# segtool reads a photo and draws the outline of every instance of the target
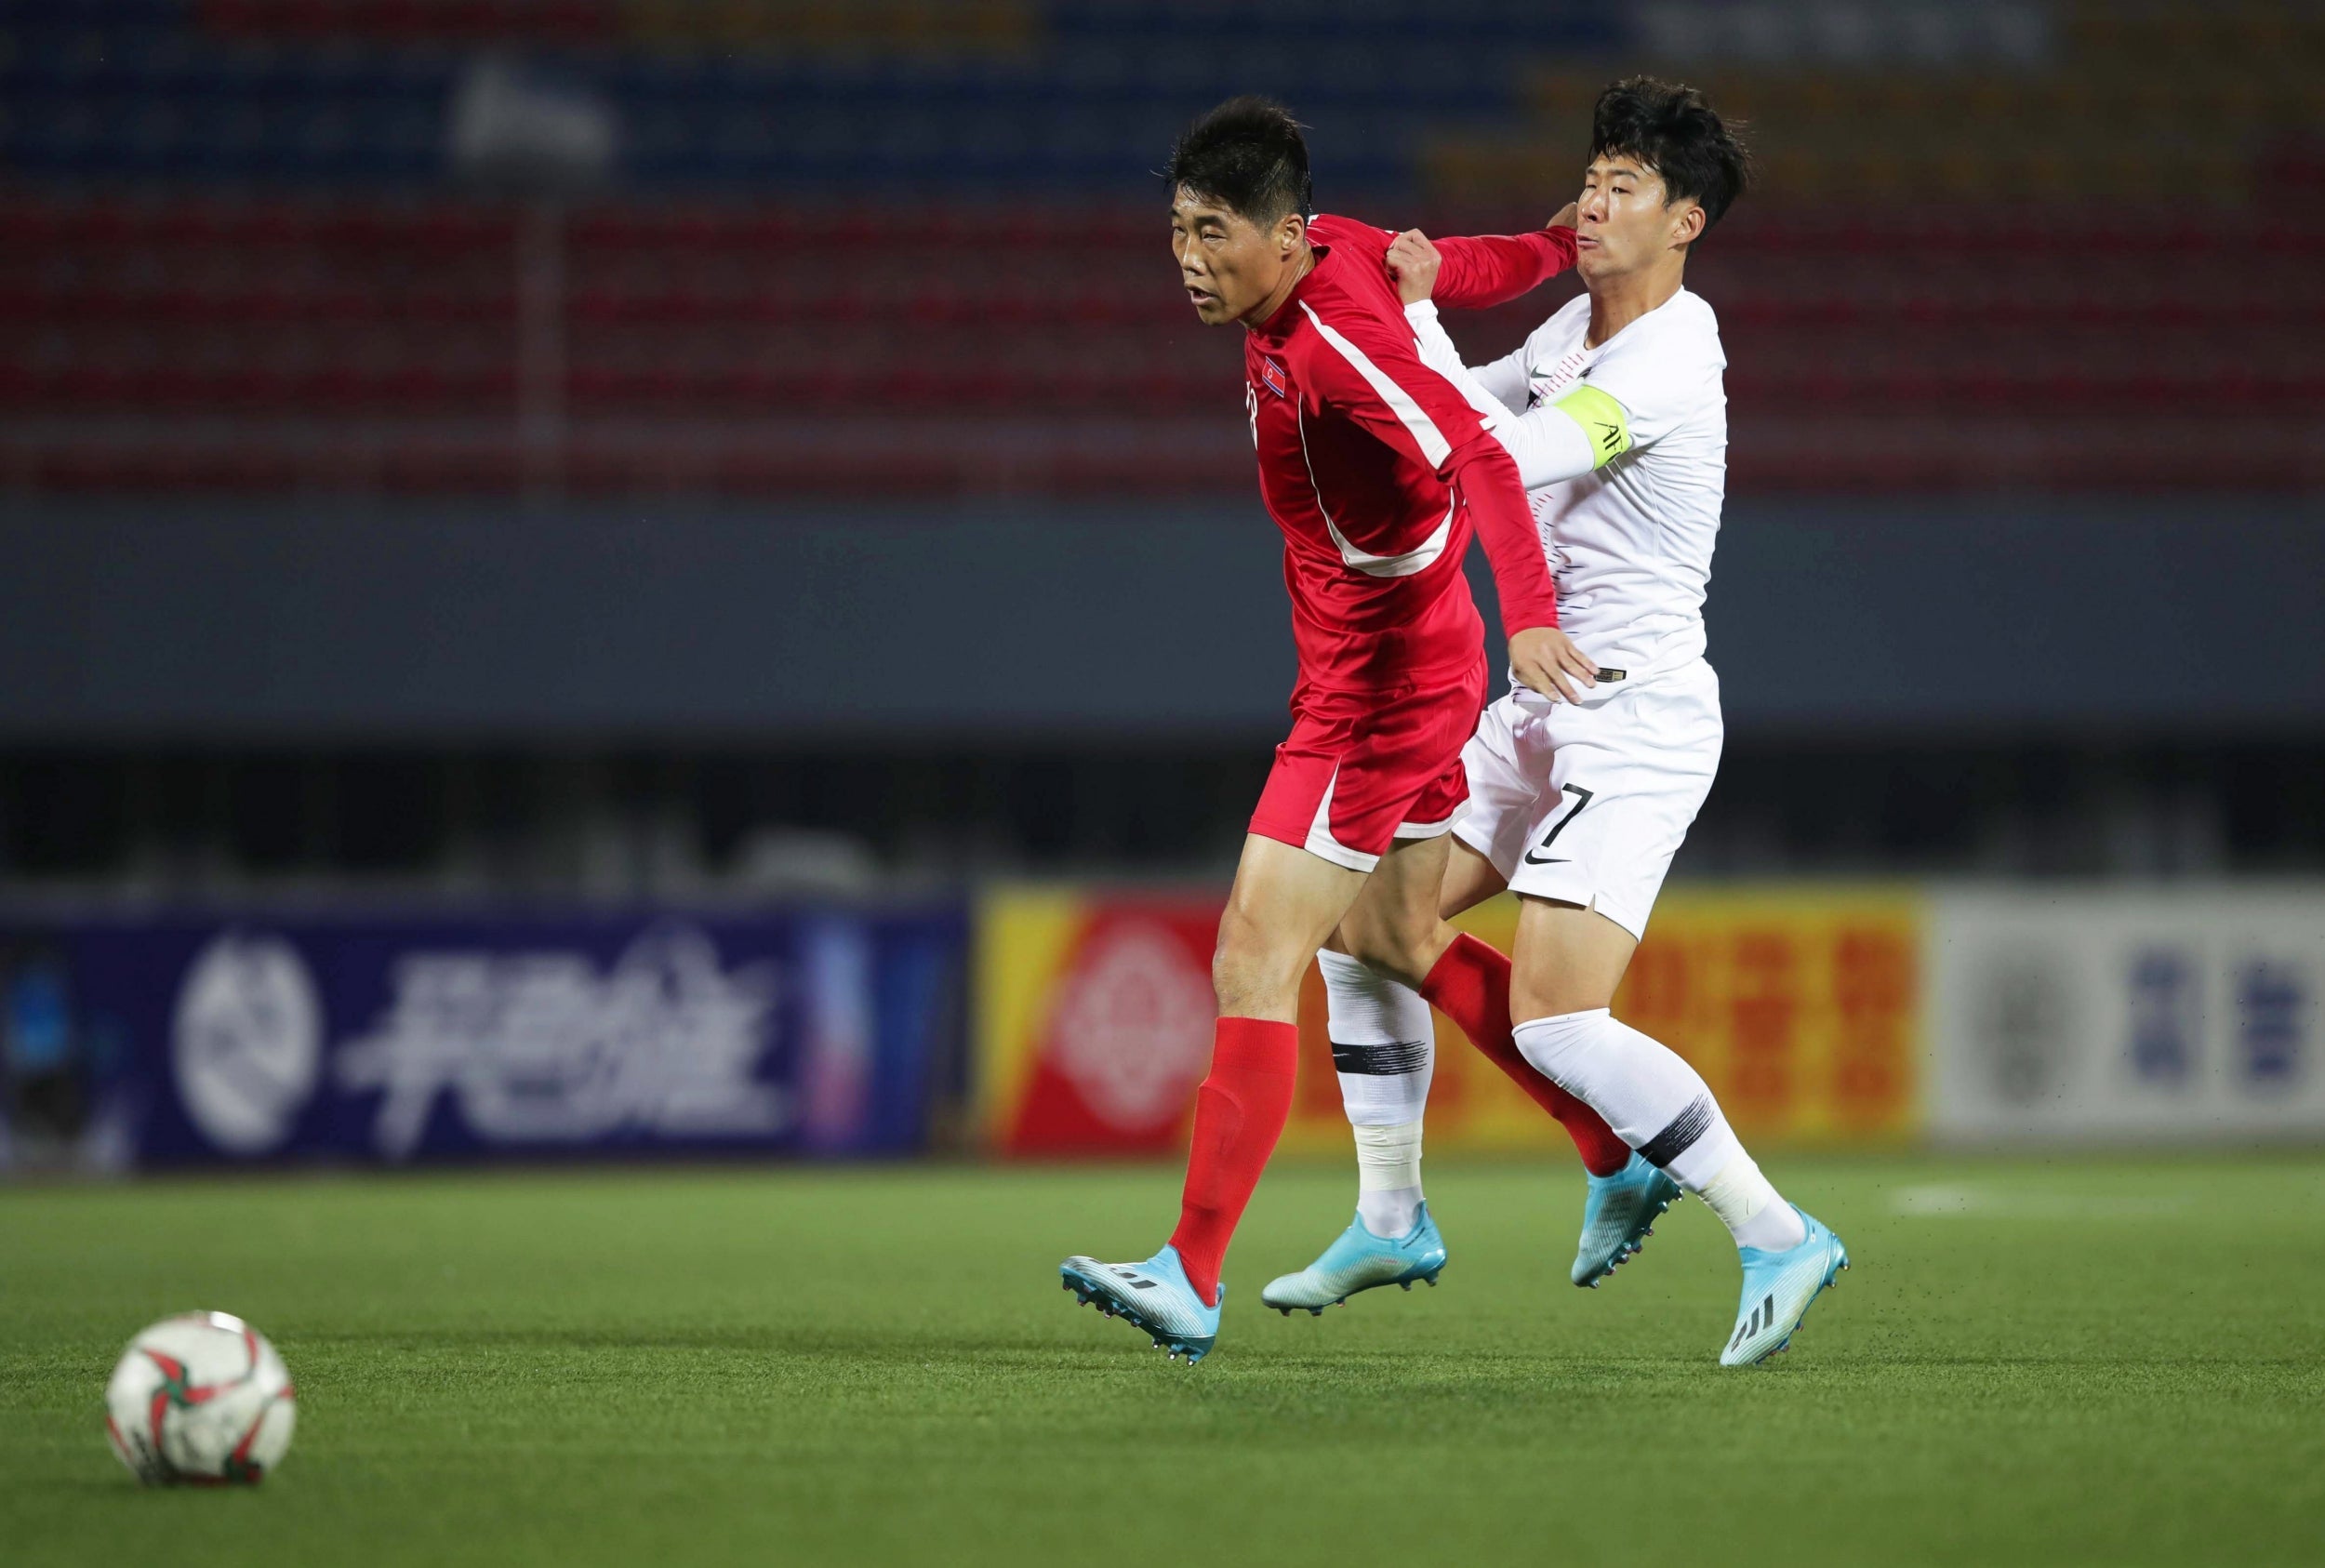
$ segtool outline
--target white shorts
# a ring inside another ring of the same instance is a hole
[[[1700,658],[1638,684],[1601,684],[1578,704],[1548,703],[1531,693],[1507,695],[1488,707],[1463,754],[1470,798],[1454,831],[1458,838],[1489,859],[1514,892],[1595,909],[1640,937],[1673,857],[1709,791],[1724,737],[1716,673]]]

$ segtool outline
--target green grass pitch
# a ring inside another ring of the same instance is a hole
[[[1773,1160],[1774,1174],[1848,1240],[1855,1265],[1770,1370],[1723,1373],[1714,1362],[1735,1303],[1733,1251],[1700,1204],[1675,1209],[1641,1258],[1596,1293],[1565,1282],[1580,1185],[1562,1165],[1442,1163],[1431,1183],[1452,1256],[1442,1289],[1373,1292],[1317,1319],[1262,1311],[1256,1291],[1347,1223],[1351,1173],[1294,1165],[1271,1173],[1237,1243],[1221,1348],[1191,1371],[1058,1290],[1055,1264],[1069,1251],[1143,1256],[1174,1212],[1176,1173],[1157,1168],[646,1171],[210,1181],[0,1189],[0,1563],[676,1565],[698,1563],[1560,1564],[2316,1562],[2325,1558],[2325,1159],[2290,1156],[2140,1160]],[[284,1469],[256,1493],[140,1492],[104,1445],[99,1395],[121,1342],[150,1319],[194,1306],[240,1311],[276,1339],[301,1389],[300,1430]]]

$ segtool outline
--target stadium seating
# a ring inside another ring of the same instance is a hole
[[[566,447],[590,454],[564,483],[628,487],[1039,487],[1118,482],[1137,452],[1159,461],[1136,485],[1236,485],[1247,477],[1233,341],[1185,321],[1151,211],[1064,207],[1013,212],[1007,250],[1037,259],[983,275],[976,263],[986,215],[972,208],[595,205],[549,216],[457,201],[106,198],[12,200],[0,219],[25,241],[0,257],[0,459],[18,486],[179,485],[189,476],[332,485],[376,473],[426,488],[508,483],[521,424],[550,419]],[[2180,261],[2208,233],[2198,216],[1991,208],[1948,216],[1741,212],[1706,250],[1697,285],[1723,312],[1741,475],[1761,485],[2107,483],[2113,464],[2145,483],[2202,480],[2210,453],[2243,451],[2258,484],[2314,483],[2325,403],[2325,223],[2248,233],[2238,294],[2189,290]],[[1514,342],[1540,306],[1496,311],[1463,335],[1484,348]],[[1428,219],[1440,229],[1512,222],[1507,212]]]
[[[1188,112],[1260,80],[1316,122],[1324,205],[1442,231],[1537,223],[1568,187],[1596,88],[1646,43],[1669,53],[1736,22],[1718,7],[1645,6],[1630,38],[1591,7],[1453,0],[1429,8],[1289,4],[1242,16],[1204,4],[750,0],[0,0],[0,482],[20,489],[184,487],[949,492],[1243,487],[1249,464],[1232,338],[1197,330],[1171,283],[1152,166]],[[1692,278],[1726,324],[1739,485],[1796,487],[2216,485],[2224,449],[2253,485],[2325,483],[2325,220],[2252,193],[2318,184],[2325,24],[2293,6],[2230,5],[2200,37],[2137,7],[2004,7],[1986,32],[1945,33],[1945,60],[1837,64],[1802,31],[1706,73],[1719,102],[1755,122],[1765,190],[1707,244]],[[527,181],[470,161],[452,127],[487,57],[547,99],[611,127],[613,163],[579,183]],[[1510,346],[1543,308],[1538,299],[1461,330],[1477,352]],[[2234,290],[2196,284],[2185,259],[2224,246],[2234,254]]]

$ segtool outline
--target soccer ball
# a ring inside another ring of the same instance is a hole
[[[221,1312],[196,1312],[167,1318],[134,1337],[113,1373],[106,1392],[108,1434],[116,1454],[142,1483],[255,1484],[277,1466],[290,1443],[295,1423],[295,1393],[287,1368],[271,1344],[242,1320]]]

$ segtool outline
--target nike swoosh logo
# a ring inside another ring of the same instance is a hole
[[[1524,863],[1530,865],[1544,865],[1572,863],[1568,857],[1541,857],[1530,852],[1523,858]]]

